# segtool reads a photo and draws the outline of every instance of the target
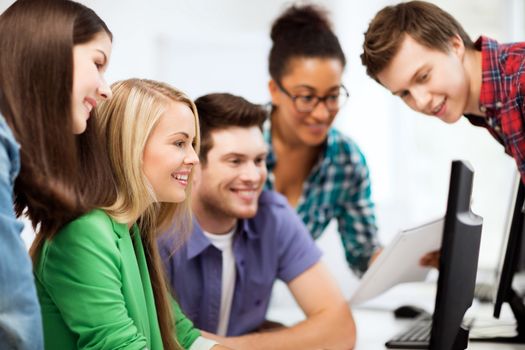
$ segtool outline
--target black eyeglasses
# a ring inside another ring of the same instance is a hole
[[[309,113],[313,111],[317,106],[322,101],[330,112],[337,112],[347,101],[349,97],[349,93],[344,85],[340,85],[338,90],[333,90],[335,91],[323,97],[311,94],[297,95],[293,95],[284,88],[278,81],[277,84],[278,88],[291,99],[297,111],[301,113]]]

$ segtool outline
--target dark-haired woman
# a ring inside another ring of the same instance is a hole
[[[112,44],[111,34],[104,22],[89,8],[74,2],[62,0],[18,0],[0,15],[0,115],[0,254],[0,348],[19,349],[43,349],[41,316],[34,285],[30,261],[19,237],[21,226],[15,218],[24,211],[38,232],[32,252],[37,255],[43,241],[52,237],[59,227],[89,208],[106,189],[101,186],[91,186],[108,167],[97,150],[99,143],[93,128],[87,126],[91,123],[90,112],[98,102],[110,97],[111,92],[103,77],[110,57]]]
[[[270,147],[267,163],[269,174],[266,186],[285,195],[290,204],[294,206],[314,238],[320,237],[332,219],[337,219],[338,228],[349,266],[357,275],[361,275],[380,251],[368,169],[365,158],[355,142],[331,126],[340,108],[346,101],[349,95],[342,82],[342,76],[346,61],[344,53],[323,9],[312,5],[298,6],[292,5],[273,22],[271,33],[273,44],[269,59],[270,80],[269,85],[272,102],[270,121],[266,125],[265,136]]]

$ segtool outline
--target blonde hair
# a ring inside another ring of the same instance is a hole
[[[137,221],[144,246],[154,293],[158,317],[165,349],[177,348],[176,344],[172,344],[174,324],[170,314],[171,307],[167,293],[168,289],[165,281],[156,241],[158,234],[169,227],[179,233],[178,238],[182,243],[191,230],[191,214],[190,207],[191,175],[188,183],[186,199],[180,203],[158,203],[154,192],[142,169],[142,160],[144,149],[149,137],[170,103],[179,102],[188,106],[193,113],[195,122],[195,151],[198,152],[200,138],[197,110],[193,101],[182,92],[166,84],[154,81],[141,79],[130,79],[114,83],[111,87],[113,94],[112,99],[103,102],[96,108],[96,118],[100,128],[106,132],[107,151],[113,170],[117,189],[115,203],[103,209],[116,221],[126,223]]]

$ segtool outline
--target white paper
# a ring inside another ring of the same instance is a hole
[[[379,295],[394,286],[401,283],[407,282],[424,281],[431,268],[420,266],[419,259],[427,253],[441,249],[441,245],[444,223],[444,218],[441,218],[407,230],[401,231],[383,251],[363,276],[357,289],[351,297],[350,302],[353,305],[359,304]]]

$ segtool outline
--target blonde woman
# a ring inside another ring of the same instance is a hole
[[[45,242],[38,256],[35,271],[44,324],[44,336],[47,349],[191,349],[226,349],[201,337],[200,333],[181,312],[177,304],[170,298],[162,272],[156,244],[156,234],[175,219],[181,231],[186,232],[190,222],[189,195],[192,169],[198,162],[196,151],[199,145],[198,119],[194,103],[181,92],[164,84],[146,80],[131,79],[112,85],[113,99],[100,104],[96,109],[99,128],[105,132],[108,153],[113,171],[113,178],[106,181],[115,183],[115,195],[107,207],[89,212],[63,227],[54,238]]]

